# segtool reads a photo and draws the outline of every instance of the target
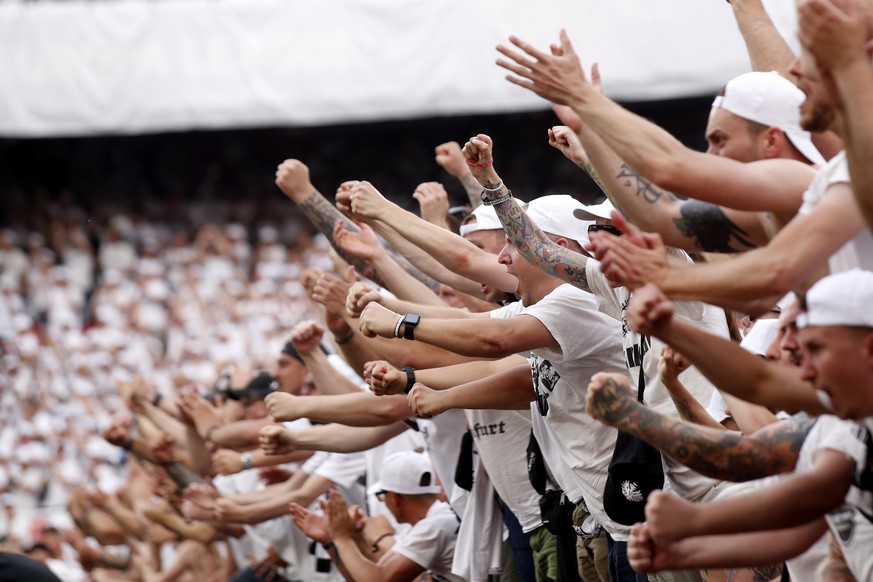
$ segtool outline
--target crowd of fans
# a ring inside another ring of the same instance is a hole
[[[312,183],[317,166],[292,158],[279,163],[274,179],[295,219],[254,227],[231,221],[189,229],[119,213],[96,231],[73,203],[51,209],[44,233],[12,228],[0,232],[0,386],[0,485],[4,510],[0,575],[39,580],[533,581],[871,580],[873,531],[873,234],[870,106],[873,77],[867,50],[873,6],[869,0],[805,0],[798,5],[802,54],[795,59],[757,0],[732,0],[755,71],[730,79],[713,103],[706,134],[708,152],[697,152],[601,94],[597,66],[587,75],[564,31],[548,52],[514,37],[497,49],[510,81],[549,100],[561,124],[547,128],[548,143],[603,190],[607,200],[587,205],[568,195],[542,194],[503,170],[500,137],[483,134],[435,146],[435,161],[467,195],[467,204],[453,208],[444,185],[424,180],[413,192],[417,213],[381,194],[377,182],[350,179],[328,199]]]

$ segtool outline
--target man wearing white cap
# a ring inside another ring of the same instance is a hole
[[[791,556],[802,550],[825,530],[824,515],[851,573],[859,580],[869,580],[873,574],[873,561],[869,553],[873,530],[869,515],[873,509],[873,476],[868,449],[873,418],[873,321],[869,308],[873,298],[873,272],[854,270],[823,278],[806,294],[806,312],[798,316],[799,338],[803,355],[802,380],[786,387],[790,390],[808,391],[811,382],[838,417],[858,420],[855,424],[830,416],[821,416],[798,452],[781,461],[801,475],[783,481],[756,494],[690,508],[663,494],[653,499],[653,507],[647,508],[649,522],[633,543],[640,568],[653,569],[659,553],[649,540],[663,544],[694,536],[794,527],[769,537],[785,545],[778,555]],[[659,549],[674,556],[666,566],[713,565],[752,563],[767,552],[766,536],[753,543],[750,539],[731,553],[726,544],[714,543],[714,538],[682,541]],[[638,307],[649,313],[669,313],[669,306],[662,297],[647,297],[647,305]],[[606,405],[602,412],[620,422],[619,417],[631,413],[620,406]],[[745,460],[734,466],[761,467],[761,455],[750,450]],[[651,320],[653,326],[669,325],[669,316]],[[803,578],[792,572],[792,579],[818,579],[808,570]],[[611,400],[601,393],[598,399],[601,406]],[[688,560],[701,547],[710,548]],[[724,551],[713,554],[710,550],[718,548]],[[667,439],[659,439],[668,448]]]
[[[769,308],[778,297],[817,278],[826,264],[832,273],[857,267],[873,270],[873,239],[865,224],[851,187],[845,155],[841,153],[831,159],[805,191],[799,214],[765,247],[747,253],[733,261],[679,269],[667,267],[664,249],[657,236],[650,239],[645,249],[635,245],[637,237],[595,239],[597,256],[604,258],[603,270],[621,278],[622,283],[632,288],[654,281],[671,298],[703,301],[748,312]],[[699,185],[728,194],[728,190],[738,188],[757,195],[747,210],[790,211],[797,206],[798,175],[809,170],[797,163],[792,171],[785,160],[767,160],[746,165],[718,157],[704,157],[691,166],[679,158],[656,155],[675,146],[673,138],[647,139],[641,148],[641,134],[628,130],[628,123],[637,118],[628,113],[616,113],[616,106],[587,81],[569,39],[561,33],[561,55],[547,55],[518,40],[517,45],[537,59],[535,64],[507,48],[501,50],[518,64],[505,63],[515,73],[524,79],[515,81],[556,102],[567,103],[611,144],[625,143],[620,153],[650,180],[663,184],[658,167],[666,167],[670,173],[680,169],[684,182],[695,175]],[[804,50],[790,68],[806,98],[800,107],[800,126],[813,133],[830,130],[842,135],[846,130],[843,115],[810,54]],[[748,167],[781,162],[785,173],[770,172],[753,180]],[[645,170],[628,156],[635,150],[651,153]]]
[[[498,257],[501,266],[517,280],[515,291],[522,301],[487,314],[472,314],[462,319],[442,319],[394,313],[379,305],[368,305],[361,314],[360,325],[363,333],[391,337],[400,336],[421,341],[463,354],[494,358],[521,352],[531,352],[530,364],[459,387],[476,389],[465,392],[472,400],[457,399],[452,408],[530,408],[535,431],[547,465],[573,505],[584,499],[591,514],[612,534],[620,539],[629,529],[613,521],[604,512],[602,501],[603,487],[616,436],[612,429],[594,421],[584,413],[584,388],[593,374],[603,370],[624,371],[618,322],[597,310],[596,300],[591,294],[543,274],[538,268],[522,258],[511,244],[507,244]],[[583,206],[568,195],[542,197],[530,202],[528,209],[558,247],[582,252],[589,224],[576,220],[571,211]],[[418,384],[409,394],[413,404],[428,388]],[[567,465],[572,470],[561,476],[555,468]],[[449,388],[438,393],[457,397],[459,392]],[[624,580],[634,575],[627,569]]]
[[[413,526],[398,539],[387,553],[375,564],[361,553],[354,539],[355,526],[341,497],[335,493],[331,494],[329,505],[329,530],[332,542],[326,545],[333,559],[349,580],[356,582],[404,582],[414,580],[425,571],[429,571],[435,581],[463,582],[463,579],[451,573],[452,562],[459,524],[459,520],[448,504],[438,499],[441,490],[427,456],[411,451],[394,453],[385,460],[378,482],[371,486],[370,492],[381,498],[399,523],[408,523]]]

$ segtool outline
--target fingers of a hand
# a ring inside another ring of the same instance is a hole
[[[537,49],[532,45],[521,39],[513,35],[508,38],[510,42],[538,61],[544,61],[548,59],[549,55]]]
[[[533,80],[533,73],[530,68],[512,63],[503,59],[497,59],[496,64],[501,67],[508,70],[522,79],[527,80],[523,82],[528,83]],[[509,77],[506,78],[512,82],[517,83]]]

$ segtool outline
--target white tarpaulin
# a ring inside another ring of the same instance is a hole
[[[719,0],[254,0],[79,1],[0,4],[0,136],[46,136],[149,132],[184,129],[326,124],[448,114],[519,111],[544,107],[543,100],[502,80],[504,72],[494,65],[496,44],[514,33],[544,49],[557,39],[559,27],[566,27],[586,65],[599,60],[607,92],[617,99],[651,100],[713,93],[731,77],[749,69],[748,59],[729,5]],[[782,32],[793,29],[793,0],[766,3]]]

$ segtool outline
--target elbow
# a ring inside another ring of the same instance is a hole
[[[384,397],[379,397],[380,405],[375,412],[377,418],[380,426],[391,424],[409,417],[410,415],[410,410],[405,397],[401,398]]]
[[[796,270],[791,267],[790,263],[782,261],[771,263],[765,271],[766,275],[766,285],[764,291],[769,295],[781,297],[794,289],[798,283],[795,274]]]
[[[518,351],[515,347],[515,342],[512,341],[512,338],[503,335],[501,336],[483,336],[480,338],[479,345],[474,356],[492,358],[494,359],[507,357],[514,354]]]

